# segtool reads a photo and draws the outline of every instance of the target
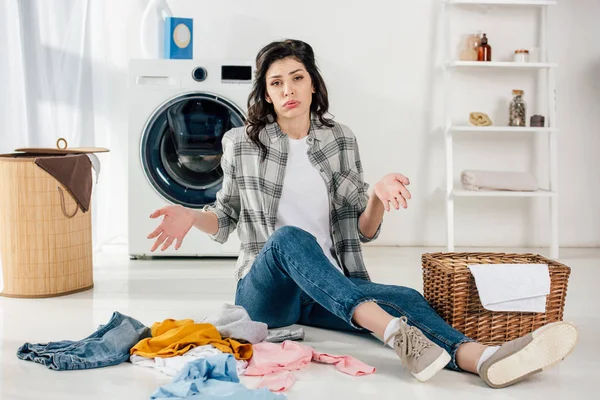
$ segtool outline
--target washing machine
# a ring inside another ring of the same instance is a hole
[[[226,131],[244,125],[246,114],[246,106],[252,83],[253,68],[251,63],[195,60],[130,60],[129,69],[129,92],[128,233],[128,245],[131,258],[150,256],[219,256],[234,257],[239,254],[240,244],[237,234],[233,232],[225,244],[216,243],[206,234],[194,228],[187,234],[180,248],[174,251],[174,243],[168,250],[149,252],[154,241],[146,238],[158,225],[163,217],[152,219],[148,216],[157,209],[170,204],[177,204],[196,209],[215,202],[217,193],[222,186],[223,174],[220,164],[222,153],[221,141]]]

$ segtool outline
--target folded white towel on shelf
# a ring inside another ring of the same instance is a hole
[[[482,305],[486,309],[491,311],[546,312],[546,297],[550,292],[550,276],[547,264],[482,264],[480,265],[470,265],[469,268],[474,278]]]
[[[528,173],[521,172],[499,171],[466,170],[461,173],[461,183],[466,190],[480,191],[481,190],[497,190],[520,191],[534,191],[538,189],[538,183],[534,176]]]

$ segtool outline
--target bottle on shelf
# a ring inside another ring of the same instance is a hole
[[[480,61],[492,61],[492,51],[491,47],[488,43],[488,39],[485,32],[484,34],[483,32],[483,37],[481,38],[481,42],[478,48],[478,56],[477,60]]]

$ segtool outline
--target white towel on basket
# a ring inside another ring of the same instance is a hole
[[[481,264],[479,265],[470,265],[469,268],[474,278],[482,305],[486,309],[492,311],[535,312],[542,313],[546,311],[546,298],[550,291],[550,276],[547,264]]]
[[[461,183],[466,190],[480,191],[481,190],[497,190],[520,191],[534,191],[538,189],[538,183],[534,176],[528,173],[521,172],[497,171],[466,170],[461,173]]]

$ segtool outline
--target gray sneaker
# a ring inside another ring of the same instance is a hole
[[[486,384],[493,388],[503,388],[523,380],[532,375],[554,366],[571,353],[578,341],[578,332],[573,324],[566,322],[556,322],[544,326],[525,336],[503,344],[494,354],[481,365],[479,374]]]
[[[394,343],[394,348],[401,359],[402,363],[418,381],[424,382],[430,379],[450,362],[451,358],[449,354],[442,348],[430,340],[417,328],[407,324],[407,318],[403,316],[400,320],[401,325],[400,329],[389,337],[384,339],[386,345],[393,337]]]

